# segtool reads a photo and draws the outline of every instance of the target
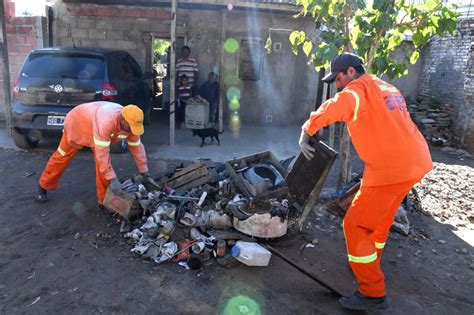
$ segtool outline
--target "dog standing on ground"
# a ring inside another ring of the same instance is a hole
[[[209,137],[211,138],[211,144],[213,143],[214,139],[214,137],[217,141],[218,145],[220,145],[219,134],[222,134],[223,132],[224,131],[220,132],[216,129],[214,128],[207,128],[203,129],[192,129],[193,135],[193,136],[197,136],[196,135],[200,137],[202,141],[200,146],[203,147],[206,138]]]

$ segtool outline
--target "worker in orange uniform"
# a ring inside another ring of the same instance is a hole
[[[144,147],[139,137],[144,133],[143,120],[144,115],[142,110],[134,105],[123,106],[111,102],[97,101],[78,105],[66,115],[62,137],[58,148],[48,161],[47,165],[40,178],[36,197],[36,201],[41,202],[47,201],[47,191],[57,189],[61,176],[68,165],[78,151],[85,147],[92,147],[96,168],[96,182],[98,202],[101,207],[108,185],[114,194],[121,194],[121,185],[111,164],[110,145],[127,138],[129,149],[140,173],[148,179],[147,159]]]
[[[339,301],[342,307],[354,310],[385,309],[389,306],[385,291],[384,275],[380,266],[380,258],[396,212],[405,196],[415,183],[419,182],[433,167],[428,146],[422,135],[410,118],[404,98],[396,88],[376,77],[365,74],[361,59],[356,54],[344,53],[332,59],[330,73],[323,78],[323,82],[330,83],[335,81],[337,88],[341,90],[335,97],[323,103],[317,111],[311,113],[309,119],[304,123],[299,143],[302,152],[307,159],[314,158],[314,148],[309,145],[309,138],[322,128],[338,121],[346,122],[354,146],[365,166],[361,186],[346,214],[343,224],[349,263],[359,285],[358,291],[350,297],[341,297]]]

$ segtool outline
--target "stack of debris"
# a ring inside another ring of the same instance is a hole
[[[217,258],[218,263],[227,266],[232,262],[240,261],[251,266],[267,266],[271,255],[268,250],[256,243],[253,238],[272,238],[284,236],[287,231],[288,214],[291,207],[287,199],[287,190],[284,178],[287,174],[286,170],[273,156],[269,151],[259,154],[230,161],[226,165],[200,161],[186,167],[175,169],[166,176],[155,179],[145,179],[139,175],[121,180],[123,194],[118,196],[107,190],[103,205],[125,217],[120,231],[131,240],[133,253],[159,263],[169,261],[178,262],[187,268],[196,269],[212,257]]]
[[[408,110],[413,120],[428,141],[435,145],[444,146],[450,145],[452,141],[453,135],[450,129],[454,111],[453,105],[448,104],[444,105],[440,108],[435,108],[431,107],[427,104],[412,104],[408,106]]]

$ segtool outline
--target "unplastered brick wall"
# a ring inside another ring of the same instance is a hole
[[[454,135],[454,144],[466,147],[472,154],[474,150],[474,84],[473,80],[474,76],[473,61],[472,57],[474,41],[474,18],[464,18],[458,20],[458,25],[456,33],[452,36],[448,36],[443,38],[436,37],[424,51],[423,56],[423,63],[419,85],[419,98],[425,103],[436,101],[443,106],[443,104],[454,104],[454,112],[452,128]]]
[[[54,7],[55,13],[55,26],[54,31],[55,45],[72,47],[74,43],[78,47],[92,47],[118,49],[127,51],[137,60],[143,69],[151,68],[151,35],[166,37],[170,37],[170,30],[171,12],[169,8],[144,7],[135,6],[109,5],[105,6],[89,4],[65,4],[59,3]]]
[[[5,19],[7,38],[8,56],[9,60],[10,80],[11,87],[13,87],[18,78],[19,72],[27,56],[31,50],[44,47],[46,39],[47,39],[45,26],[47,25],[45,18],[41,17],[17,17],[7,16]],[[0,102],[1,112],[4,113],[4,90],[0,88]],[[3,74],[3,67],[0,67],[0,79],[2,80],[1,84],[3,84],[4,75]]]

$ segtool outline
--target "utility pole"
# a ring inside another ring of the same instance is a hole
[[[3,69],[3,78],[4,98],[5,114],[7,131],[9,136],[11,136],[11,129],[12,125],[11,114],[11,95],[9,63],[8,55],[7,42],[6,30],[5,23],[5,19],[4,2],[0,0],[0,17],[1,21],[0,26],[1,29],[0,34],[0,53],[2,61]]]
[[[170,65],[169,69],[170,73],[170,101],[170,146],[175,146],[175,117],[176,103],[175,105],[176,97],[176,36],[176,22],[177,18],[176,14],[177,10],[177,0],[172,0],[171,14],[172,18],[171,23],[171,36],[170,59]]]
[[[225,84],[224,77],[224,64],[225,52],[224,45],[226,38],[226,29],[227,13],[223,10],[221,20],[221,38],[220,45],[221,43],[220,54],[219,79],[220,89],[220,93],[218,111],[218,127],[219,133],[223,131],[224,106],[226,98]]]

